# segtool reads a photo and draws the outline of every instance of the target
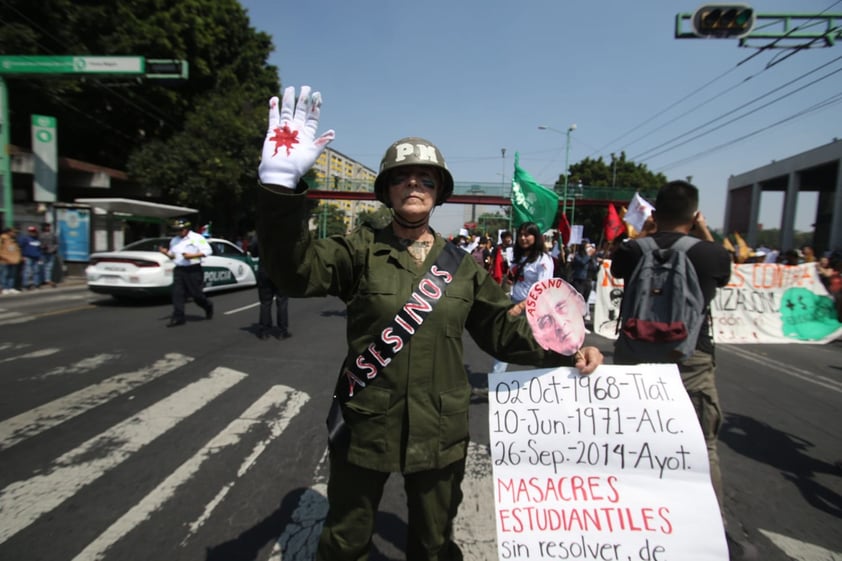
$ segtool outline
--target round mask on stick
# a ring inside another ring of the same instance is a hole
[[[535,338],[541,347],[570,357],[582,348],[585,337],[584,316],[588,307],[581,294],[571,285],[562,279],[553,278],[536,282],[530,289],[525,303],[525,312]]]

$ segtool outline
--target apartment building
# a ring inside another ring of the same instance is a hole
[[[316,175],[316,189],[352,192],[368,192],[373,193],[374,182],[377,172],[335,150],[328,147],[320,156],[313,167]],[[339,199],[324,201],[341,210],[345,218],[346,232],[356,227],[355,218],[359,213],[364,211],[373,212],[382,206],[379,202],[364,200],[348,200]]]

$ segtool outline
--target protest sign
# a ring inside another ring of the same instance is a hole
[[[610,260],[603,260],[600,264],[597,274],[596,291],[596,299],[593,316],[593,332],[604,337],[617,339],[617,325],[624,289],[624,283],[622,279],[614,278],[610,272]]]
[[[734,265],[729,284],[719,290],[711,305],[715,341],[725,343],[824,343],[832,341],[842,336],[842,325],[838,320],[835,304],[820,280],[814,263],[807,263],[795,266],[768,263]]]
[[[728,553],[718,504],[710,480],[706,447],[698,422],[675,365],[601,366],[590,376],[581,376],[573,367],[489,374],[489,418],[499,559],[550,559],[611,561],[726,560]]]
[[[819,278],[815,265],[810,263],[793,266],[774,263],[733,264],[730,281],[725,287],[718,289],[711,305],[714,342],[736,344],[747,343],[827,343],[842,336],[842,324],[838,320],[833,301]],[[604,260],[601,265],[597,278],[597,290],[594,314],[594,332],[608,338],[616,338],[616,322],[624,284],[622,279],[616,279],[610,273],[610,260]]]

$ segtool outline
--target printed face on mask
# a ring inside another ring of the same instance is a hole
[[[543,348],[568,356],[575,354],[583,346],[585,335],[584,317],[586,310],[586,304],[582,296],[569,284],[561,279],[555,278],[537,282],[533,285],[526,300],[526,314],[536,341]]]

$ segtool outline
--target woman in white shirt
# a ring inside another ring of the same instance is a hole
[[[525,300],[532,285],[536,282],[547,279],[552,278],[554,273],[554,263],[545,246],[544,238],[537,225],[532,222],[525,222],[517,229],[517,242],[514,247],[513,264],[509,273],[513,283],[511,297],[513,302],[518,303]]]
[[[554,272],[554,263],[552,258],[545,247],[544,238],[537,225],[533,222],[525,222],[518,227],[514,249],[512,264],[508,272],[509,278],[512,282],[511,298],[514,303],[522,303],[527,297],[530,289],[534,283],[546,279],[553,278]],[[506,371],[508,363],[495,360],[492,371],[497,373]]]

